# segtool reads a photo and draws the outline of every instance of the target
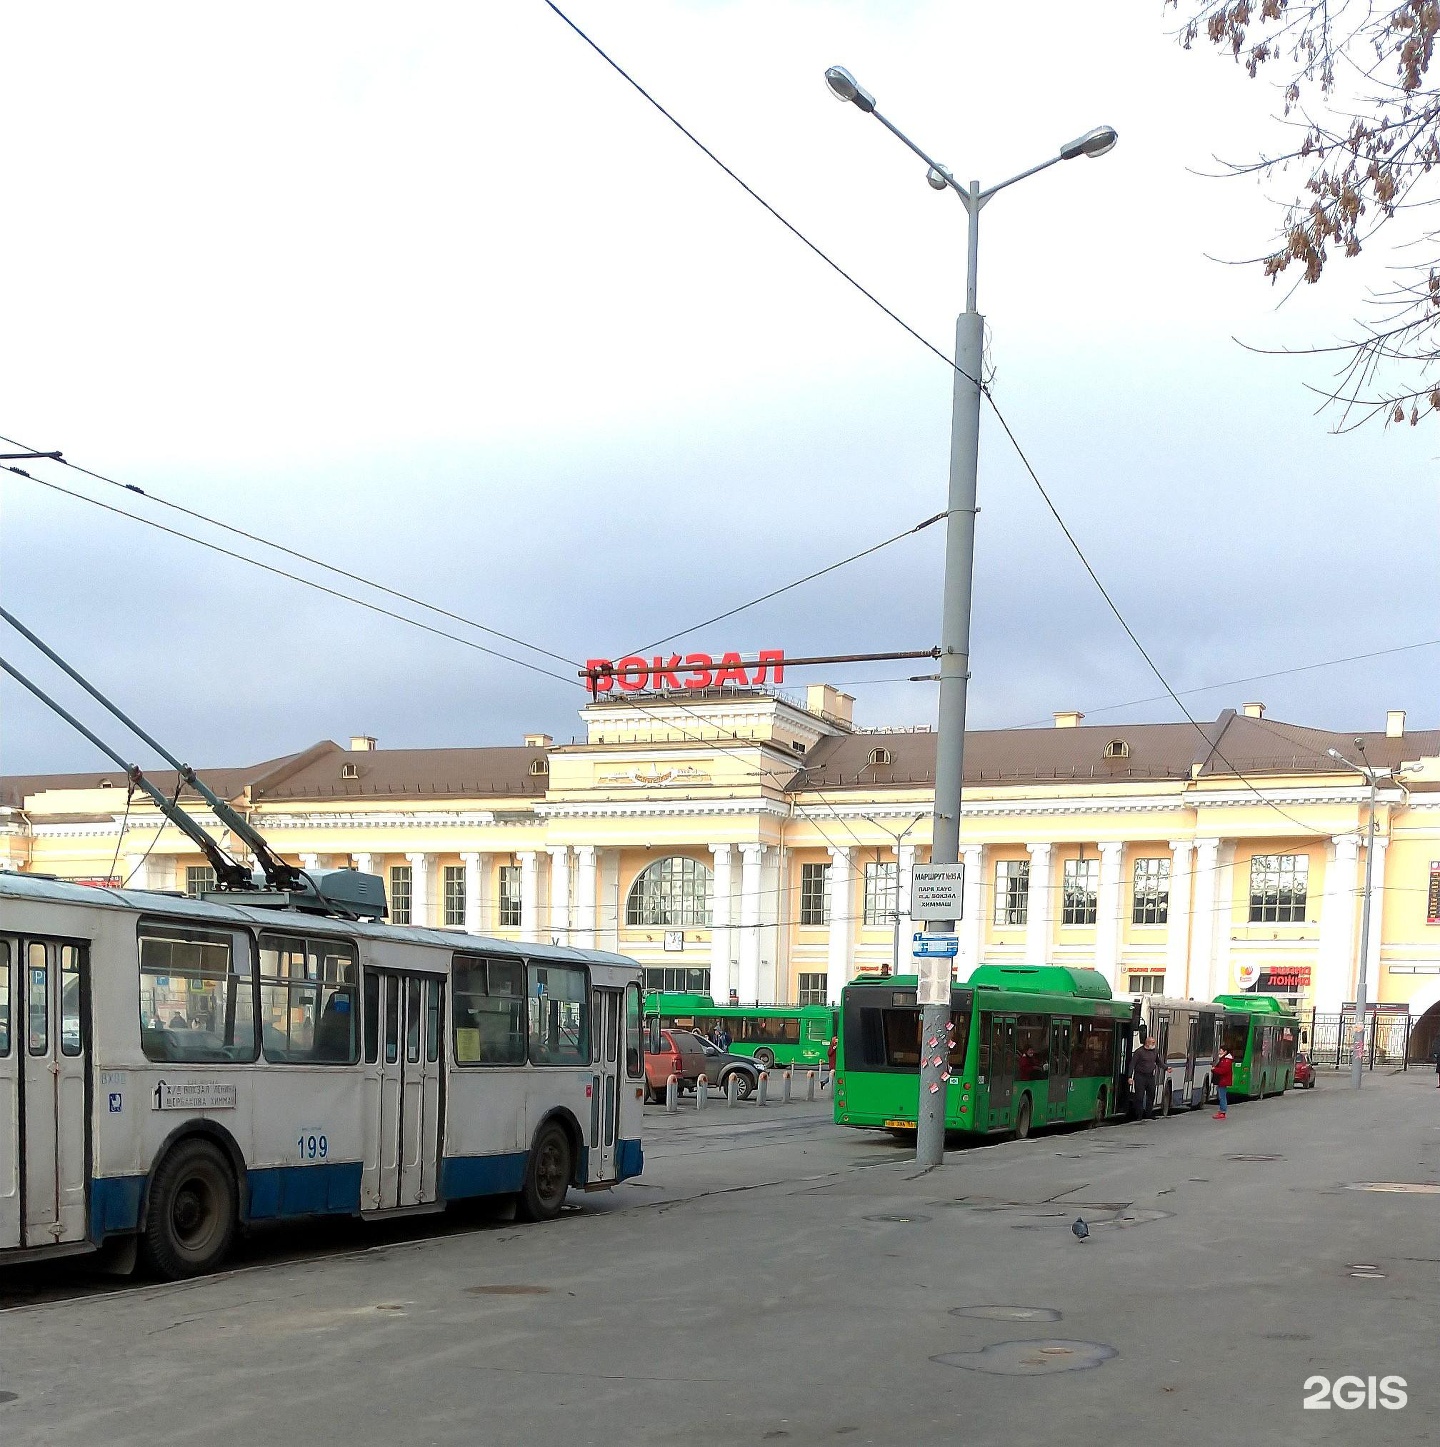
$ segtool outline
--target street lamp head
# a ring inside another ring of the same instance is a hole
[[[864,112],[869,113],[875,110],[875,98],[861,87],[850,72],[842,66],[830,66],[825,72],[825,81],[832,94],[841,101],[853,103]]]
[[[1092,158],[1101,156],[1113,149],[1117,142],[1118,135],[1114,128],[1109,126],[1099,126],[1088,131],[1060,147],[1059,155],[1062,160],[1069,160],[1084,155]]]
[[[1327,749],[1327,754],[1334,759],[1344,762],[1343,756],[1334,748],[1332,747]]]
[[[953,174],[944,166],[934,166],[927,171],[926,179],[928,184],[937,191],[943,191],[953,184]]]

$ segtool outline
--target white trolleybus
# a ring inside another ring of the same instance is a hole
[[[159,1274],[172,1278],[210,1270],[224,1257],[237,1231],[255,1223],[329,1214],[376,1216],[441,1208],[457,1198],[513,1194],[524,1217],[545,1219],[558,1213],[568,1188],[605,1187],[640,1173],[644,1069],[639,968],[623,956],[374,923],[296,908],[294,895],[188,898],[0,874],[0,1264],[109,1246],[123,1268],[140,1255]]]
[[[1223,1038],[1224,1005],[1157,995],[1137,996],[1138,1016],[1136,1024],[1137,1043],[1154,1037],[1162,1071],[1157,1084],[1156,1108],[1167,1117],[1174,1109],[1200,1107],[1215,1098],[1211,1075]]]

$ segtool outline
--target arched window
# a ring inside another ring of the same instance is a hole
[[[1123,758],[1128,757],[1130,752],[1128,743],[1122,739],[1116,738],[1111,740],[1106,744],[1104,752],[1106,758]]]
[[[870,751],[868,762],[869,766],[890,765],[893,761],[893,757],[889,748],[877,747]]]
[[[627,899],[626,922],[628,926],[688,928],[711,926],[712,875],[710,869],[700,862],[684,857],[675,856],[657,860],[646,868],[634,882]]]

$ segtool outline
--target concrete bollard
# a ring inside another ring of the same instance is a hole
[[[793,1068],[787,1067],[782,1078],[782,1104],[789,1104],[792,1098]]]
[[[764,1107],[767,1103],[769,1079],[769,1071],[763,1069],[759,1072],[756,1093],[756,1099],[757,1107]]]
[[[701,1074],[697,1080],[695,1089],[696,1099],[696,1109],[700,1110],[705,1108],[708,1102],[708,1080],[706,1074]]]
[[[739,1098],[740,1075],[738,1071],[733,1071],[726,1082],[726,1101],[728,1107],[735,1107]]]
[[[667,1078],[665,1106],[667,1113],[678,1113],[678,1094],[679,1080],[678,1076],[672,1074]]]
[[[806,1089],[806,1098],[807,1102],[813,1102],[816,1096],[817,1072],[813,1069],[807,1072]]]

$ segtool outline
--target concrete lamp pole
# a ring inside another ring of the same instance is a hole
[[[1356,1091],[1362,1087],[1367,1029],[1368,948],[1372,902],[1372,885],[1378,782],[1393,777],[1394,771],[1389,768],[1376,768],[1367,761],[1357,764],[1332,747],[1326,751],[1332,757],[1365,777],[1369,785],[1369,802],[1366,857],[1356,988],[1356,1017],[1352,1037],[1351,1084]],[[1364,760],[1363,740],[1358,738],[1353,742]]]
[[[969,654],[984,322],[976,309],[979,212],[998,192],[1061,161],[1104,155],[1116,145],[1117,134],[1112,127],[1099,126],[1061,147],[1058,154],[986,189],[975,180],[965,187],[878,111],[875,100],[843,67],[832,66],[824,74],[831,94],[871,115],[927,165],[926,182],[937,191],[952,189],[965,207],[968,216],[966,309],[957,319],[941,644],[937,753],[931,864],[958,864]],[[948,959],[923,961],[918,1003],[921,1007],[921,1059],[917,1129],[917,1162],[925,1167],[941,1164],[943,1152],[952,965]],[[930,931],[951,932],[955,920],[928,920]]]

